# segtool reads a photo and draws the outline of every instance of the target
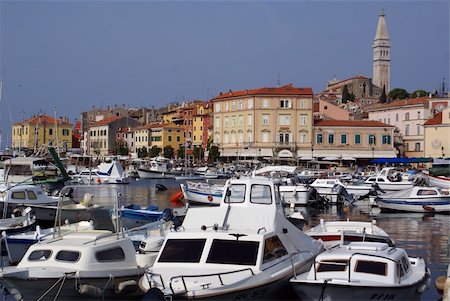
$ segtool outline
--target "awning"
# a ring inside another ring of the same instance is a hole
[[[420,163],[427,163],[432,162],[432,158],[410,158],[402,157],[400,158],[377,158],[373,160],[370,161],[371,164],[401,164]]]
[[[357,160],[353,157],[348,156],[344,156],[343,155],[342,160],[353,161]]]
[[[219,148],[221,158],[222,157],[273,157],[273,152],[271,148],[270,149],[266,149],[260,148],[262,149],[250,148],[246,149],[242,148],[227,148],[221,149]]]
[[[309,155],[306,155],[302,156],[298,159],[303,160],[309,160],[307,161],[312,160],[313,160],[313,157]]]
[[[334,156],[327,156],[329,157],[324,157],[323,160],[326,161],[334,161],[339,160],[339,158]]]

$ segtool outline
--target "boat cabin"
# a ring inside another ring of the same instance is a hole
[[[409,259],[407,253],[402,249],[391,247],[386,243],[368,242],[352,242],[347,245],[339,245],[317,256],[314,266],[309,273],[308,279],[340,279],[347,282],[382,283],[386,285],[400,283],[412,273],[412,266],[415,262]]]

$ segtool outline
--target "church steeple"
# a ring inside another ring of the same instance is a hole
[[[385,87],[387,93],[390,91],[390,50],[391,46],[388,32],[385,17],[384,11],[385,10],[381,9],[379,16],[377,28],[373,44],[373,84],[381,88]]]

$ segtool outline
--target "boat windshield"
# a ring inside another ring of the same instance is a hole
[[[195,263],[199,262],[205,245],[206,239],[168,239],[160,256],[157,262],[168,262],[166,263],[183,262]]]
[[[244,184],[232,184],[228,189],[227,193],[225,197],[225,203],[240,203],[244,202],[245,198],[246,185]]]
[[[211,246],[210,252],[207,259],[207,263],[223,264],[246,265],[256,265],[257,256],[258,254],[259,242],[255,241],[247,241],[235,239],[231,240],[214,239]]]

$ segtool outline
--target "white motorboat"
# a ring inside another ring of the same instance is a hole
[[[315,239],[321,239],[326,249],[331,248],[338,244],[347,244],[353,241],[362,241],[383,242],[392,247],[395,243],[384,230],[377,226],[375,219],[371,222],[355,221],[345,220],[347,221],[325,221],[321,218],[319,222],[321,223],[304,232]]]
[[[84,169],[78,174],[72,176],[72,177],[76,183],[81,184],[126,184],[130,183],[131,179],[126,174],[121,164],[118,160],[113,160],[109,163],[102,163],[93,169]]]
[[[148,163],[144,164],[137,168],[137,171],[140,178],[146,179],[150,179],[169,178],[174,179],[177,173],[171,172],[171,165],[170,159],[160,156],[152,158]]]
[[[27,231],[35,225],[36,217],[32,214],[32,210],[29,206],[22,211],[20,216],[15,216],[14,213],[11,217],[7,218],[0,219],[0,233],[5,234],[18,233],[22,232]]]
[[[309,271],[295,276],[289,281],[298,295],[302,300],[405,300],[419,300],[422,293],[430,286],[430,273],[423,258],[410,258],[402,248],[389,247],[387,243],[367,242],[352,242],[347,245],[338,245],[317,256],[313,265]]]
[[[201,182],[188,181],[187,180],[185,184],[180,184],[181,190],[183,194],[184,198],[190,202],[202,204],[215,205],[220,205],[221,199],[222,199],[225,186],[220,184],[209,183],[201,181]]]
[[[427,175],[426,178],[427,178],[430,185],[433,186],[439,187],[441,188],[450,189],[450,177],[446,176],[439,176]]]
[[[315,188],[319,194],[323,195],[328,195],[333,193],[332,190],[335,185],[340,185],[344,187],[349,194],[353,195],[358,197],[366,195],[374,189],[372,185],[349,185],[342,183],[340,179],[336,178],[330,178],[324,179],[320,178],[315,180],[310,186]]]
[[[176,231],[168,233],[158,257],[153,266],[141,280],[139,284],[145,290],[159,288],[165,296],[175,298],[196,299],[209,298],[213,299],[222,298],[230,299],[241,298],[261,298],[276,294],[287,288],[288,280],[296,273],[308,270],[316,256],[323,251],[323,245],[305,234],[286,219],[277,185],[270,180],[263,178],[248,178],[246,179],[231,179],[226,185],[226,191],[218,207],[189,208],[182,226]]]
[[[384,167],[378,174],[373,176],[369,176],[365,181],[366,184],[372,184],[377,183],[380,188],[386,191],[397,191],[407,189],[413,187],[414,183],[411,181],[407,181],[403,180],[401,172],[396,170],[394,167]]]
[[[392,211],[398,211],[419,212],[428,213],[426,212],[446,213],[450,212],[450,195],[448,190],[440,189],[436,187],[430,187],[414,186],[412,188],[379,196],[375,199],[379,208],[380,208],[381,212]]]
[[[281,184],[279,189],[282,197],[285,203],[291,205],[291,204],[298,205],[308,205],[309,201],[309,191],[308,187],[303,183],[299,183],[296,171],[298,166],[277,165],[279,166],[268,166],[255,170],[253,173],[254,176],[264,176],[271,179],[276,179]]]
[[[109,222],[112,230],[87,230],[64,234],[61,230],[62,222],[58,211],[55,222],[56,226],[52,239],[44,240],[30,246],[22,259],[17,266],[4,267],[0,274],[8,293],[16,300],[74,300],[98,298],[107,299],[128,299],[136,295],[143,295],[137,284],[144,271],[146,265],[152,263],[153,259],[146,254],[137,253],[130,237],[125,235],[122,228],[119,213],[118,193],[115,186],[96,186],[96,190],[105,189],[113,189],[116,198],[108,200],[112,207],[110,211]]]

